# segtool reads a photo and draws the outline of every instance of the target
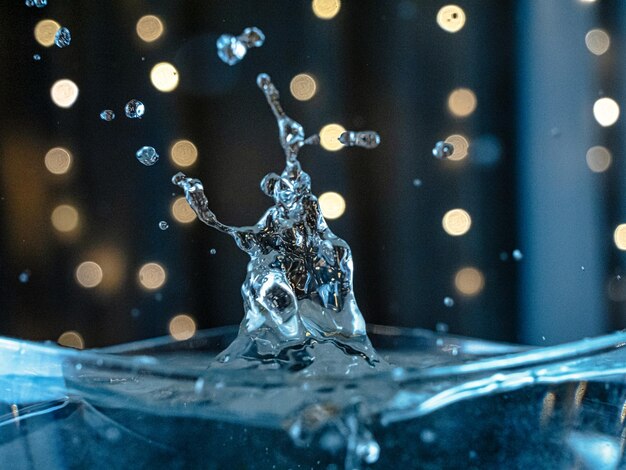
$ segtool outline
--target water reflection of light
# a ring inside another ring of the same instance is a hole
[[[338,140],[340,135],[346,131],[344,127],[336,123],[332,123],[324,126],[319,133],[320,139],[320,143],[323,148],[330,151],[336,151],[342,149],[343,145]]]
[[[334,18],[338,13],[341,7],[341,3],[340,0],[312,0],[312,9],[314,13],[317,17],[321,19],[328,20]]]
[[[294,76],[290,83],[290,89],[291,93],[297,100],[301,101],[305,101],[309,100],[316,94],[317,86],[315,79],[311,75],[304,73]]]
[[[57,22],[53,20],[49,19],[44,19],[37,23],[34,29],[34,35],[37,42],[41,45],[45,47],[51,47],[54,43],[56,32],[60,29],[61,25]]]
[[[179,74],[177,69],[171,64],[167,62],[162,62],[155,65],[152,69],[150,75],[151,82],[156,89],[163,92],[170,92],[177,88],[179,81]]]
[[[584,398],[584,396],[586,392],[588,383],[585,381],[581,381],[577,387],[575,391],[575,396],[574,403],[576,408],[580,407]]]
[[[612,160],[612,156],[608,149],[604,147],[600,146],[594,146],[589,149],[586,154],[586,160],[587,164],[591,171],[598,173],[604,172],[610,167]]]
[[[594,104],[593,109],[593,113],[596,120],[601,126],[606,127],[613,125],[618,120],[620,113],[619,106],[613,99],[606,97],[597,100]]]
[[[623,251],[626,251],[626,224],[621,224],[616,227],[614,234],[614,242],[617,248]]]
[[[180,314],[175,316],[170,320],[169,325],[169,330],[170,334],[174,339],[179,340],[185,340],[193,337],[196,331],[196,324],[193,318],[186,314]]]
[[[454,236],[459,236],[463,235],[469,231],[472,222],[471,217],[467,211],[459,208],[456,208],[446,212],[442,220],[442,225],[447,234]]]
[[[446,5],[439,10],[436,19],[438,25],[445,31],[451,33],[455,33],[461,30],[465,24],[466,20],[466,16],[464,10],[460,7],[456,5]]]
[[[78,349],[84,349],[84,341],[82,335],[76,331],[68,331],[61,334],[58,339],[57,343],[62,346]]]
[[[140,268],[138,278],[141,285],[147,289],[152,290],[160,288],[166,282],[166,273],[163,267],[159,263],[151,262],[145,264]]]
[[[151,42],[155,41],[162,36],[164,30],[164,26],[162,20],[158,17],[154,15],[146,15],[139,19],[136,25],[136,31],[139,38],[146,42]]]
[[[95,261],[84,261],[76,268],[75,275],[76,280],[83,288],[93,288],[99,285],[103,278],[103,272],[101,267]]]
[[[451,114],[457,117],[466,117],[470,115],[475,111],[477,104],[477,100],[473,91],[467,88],[458,88],[453,90],[448,97],[448,108]]]
[[[454,281],[456,289],[461,293],[468,296],[476,295],[481,292],[484,287],[484,277],[481,271],[473,267],[466,267],[461,269],[456,273]]]
[[[197,147],[189,140],[182,139],[175,142],[170,149],[170,154],[172,162],[179,167],[187,167],[192,165],[196,162],[198,155]]]
[[[344,214],[346,207],[345,199],[339,194],[335,192],[325,192],[319,196],[319,202],[320,208],[324,217],[328,219],[336,219],[340,217]]]
[[[542,426],[546,425],[551,417],[554,411],[555,402],[556,398],[554,392],[548,392],[544,397],[541,411],[540,422]]]
[[[58,106],[62,108],[70,108],[77,100],[79,93],[78,87],[72,80],[66,79],[62,79],[55,82],[50,89],[50,94],[53,102]]]
[[[63,204],[58,206],[52,211],[51,218],[51,222],[54,228],[58,231],[64,233],[72,232],[78,228],[79,222],[79,214],[76,208],[71,205]]]
[[[453,145],[454,151],[447,159],[456,161],[464,159],[468,155],[469,143],[467,139],[463,135],[454,134],[449,136],[444,141]]]
[[[179,197],[174,200],[171,206],[171,212],[174,219],[181,223],[188,224],[196,219],[196,215],[192,208],[189,205],[185,198],[186,197]]]
[[[601,29],[593,29],[588,32],[585,37],[585,42],[587,47],[589,51],[596,55],[601,55],[607,52],[610,46],[610,38],[607,32]]]
[[[60,147],[54,147],[47,152],[44,158],[44,163],[48,171],[57,175],[68,173],[72,163],[72,155],[67,149]]]

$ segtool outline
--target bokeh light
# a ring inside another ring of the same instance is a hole
[[[198,157],[198,151],[196,146],[189,140],[182,139],[175,142],[170,149],[170,156],[173,163],[180,167],[188,167],[194,164]]]
[[[454,283],[457,290],[462,294],[469,296],[474,296],[481,292],[484,286],[484,277],[481,271],[473,267],[465,267],[456,272]]]
[[[164,25],[162,20],[158,17],[154,15],[146,15],[139,19],[136,25],[136,31],[139,38],[148,43],[153,42],[160,38],[164,31]]]
[[[585,39],[585,43],[589,51],[596,55],[601,55],[607,52],[610,46],[610,37],[607,32],[601,29],[592,29],[586,34]]]
[[[47,152],[44,158],[44,164],[49,172],[58,175],[64,174],[68,172],[72,163],[72,156],[68,149],[60,147],[54,147]]]
[[[180,314],[175,316],[170,320],[169,325],[169,332],[171,336],[175,339],[180,341],[188,339],[194,336],[197,328],[195,320],[190,316],[186,314]]]
[[[346,203],[343,197],[339,194],[335,192],[325,192],[319,196],[319,203],[323,216],[328,219],[336,219],[340,217],[344,214],[346,207]]]
[[[142,265],[139,271],[138,278],[141,285],[145,288],[151,290],[156,290],[163,286],[166,280],[166,273],[164,268],[160,264],[153,262]]]
[[[53,84],[50,90],[50,94],[53,102],[58,106],[62,108],[70,108],[77,100],[79,93],[78,87],[71,79],[60,79]]]
[[[614,232],[614,242],[617,248],[623,251],[626,251],[626,224],[624,223],[617,226]]]
[[[79,223],[79,214],[77,210],[74,206],[67,204],[62,204],[53,209],[51,216],[51,223],[56,230],[63,233],[67,233],[75,231],[78,227]]]
[[[619,105],[611,98],[605,97],[597,100],[594,104],[593,109],[593,113],[596,120],[601,126],[606,127],[613,125],[618,120],[620,113]]]
[[[77,349],[84,349],[84,340],[81,334],[76,331],[70,330],[72,331],[67,331],[61,334],[58,339],[57,343],[62,346]]]
[[[37,42],[41,45],[45,47],[50,47],[54,45],[54,41],[56,33],[61,27],[59,23],[53,20],[49,19],[44,19],[37,23],[34,29],[34,35]]]
[[[297,100],[302,101],[306,101],[311,99],[316,93],[317,89],[317,85],[314,77],[305,73],[294,76],[290,83],[290,92]]]
[[[332,123],[324,126],[319,132],[320,140],[320,145],[325,149],[331,151],[337,151],[343,148],[343,145],[338,140],[340,135],[346,131],[344,127],[336,123]]]
[[[312,0],[312,9],[314,13],[317,17],[321,19],[328,20],[333,18],[339,13],[341,6],[340,0]]]
[[[103,272],[102,282],[98,286],[98,291],[108,293],[114,292],[122,286],[126,277],[127,269],[127,263],[123,252],[119,244],[113,243],[108,243],[97,246],[88,252],[88,257],[99,265]]]
[[[448,97],[447,105],[451,114],[457,117],[466,117],[470,115],[475,111],[477,104],[477,100],[473,91],[467,88],[458,88],[453,90]]]
[[[447,234],[454,236],[460,236],[466,234],[470,229],[472,221],[468,212],[460,208],[456,208],[446,212],[442,220],[442,225]]]
[[[186,224],[191,222],[195,220],[197,216],[184,197],[179,197],[174,200],[171,206],[171,213],[174,219],[179,222]]]
[[[157,90],[164,92],[170,92],[177,88],[179,81],[179,74],[177,69],[171,64],[167,62],[160,62],[153,67],[150,74],[150,78],[153,85]]]
[[[453,153],[447,158],[449,160],[458,161],[463,159],[468,156],[469,142],[464,136],[455,134],[448,136],[445,140],[445,142],[452,144],[454,149]]]
[[[439,10],[436,19],[439,26],[445,31],[451,33],[455,33],[461,30],[465,24],[466,20],[466,16],[464,10],[460,7],[456,5],[446,5]]]
[[[606,171],[610,167],[612,160],[612,156],[608,149],[602,146],[594,146],[589,149],[586,154],[586,161],[588,166],[593,172],[600,173]]]
[[[93,288],[99,285],[103,278],[103,272],[101,267],[95,261],[84,261],[76,268],[75,277],[78,284],[85,288]]]

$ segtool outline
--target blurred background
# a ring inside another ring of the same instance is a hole
[[[352,246],[355,264],[355,291],[367,322],[398,326],[449,329],[450,333],[531,344],[556,344],[625,327],[626,275],[622,269],[626,244],[626,206],[624,120],[619,118],[624,99],[626,5],[616,0],[464,0],[454,5],[432,0],[357,0],[87,1],[51,0],[45,8],[28,7],[20,0],[0,4],[0,335],[50,341],[76,347],[96,347],[163,335],[186,338],[199,329],[238,323],[244,315],[240,291],[248,259],[229,238],[199,223],[169,179],[179,170],[203,180],[212,209],[225,224],[253,225],[272,203],[258,188],[262,176],[285,166],[274,119],[255,81],[257,73],[268,72],[281,92],[284,109],[310,133],[321,132],[323,147],[303,150],[301,159],[333,231]],[[215,42],[222,33],[238,35],[249,25],[262,29],[267,40],[232,67],[218,59]],[[342,149],[335,140],[343,129],[377,129],[383,142],[376,150]],[[161,158],[153,167],[139,164],[134,153],[143,146],[154,146]],[[133,98],[146,104],[143,119],[127,119],[123,106]],[[443,161],[430,152],[439,139],[453,143],[455,152]],[[71,30],[71,44],[61,49],[54,44],[54,35],[61,25]],[[99,118],[104,109],[117,115],[111,122]]]

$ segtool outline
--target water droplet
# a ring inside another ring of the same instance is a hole
[[[446,307],[453,307],[455,302],[454,301],[451,297],[448,296],[444,298],[443,302]]]
[[[542,341],[546,341],[546,337],[544,336],[541,337]]]
[[[23,272],[19,274],[18,278],[21,283],[27,283],[30,279],[31,271],[29,270],[24,270]]]
[[[507,252],[503,251],[499,254],[500,261],[507,261],[509,256]]]
[[[56,32],[54,41],[57,47],[62,48],[69,46],[71,42],[71,34],[68,28],[62,27]]]
[[[203,377],[197,379],[194,385],[194,392],[197,394],[201,394],[204,388],[205,384],[205,381]]]
[[[161,230],[167,230],[169,227],[168,223],[165,221],[160,221],[158,225]]]
[[[357,444],[356,449],[356,453],[359,458],[364,462],[368,464],[372,464],[378,461],[380,454],[380,448],[377,442],[371,440],[366,441],[368,442],[361,442]]]
[[[438,333],[442,333],[444,334],[448,332],[449,330],[449,325],[443,322],[437,322],[436,325],[436,330]]]
[[[145,106],[142,102],[135,99],[131,99],[125,106],[125,113],[128,118],[141,118],[144,114],[145,110]]]
[[[138,318],[141,314],[141,313],[140,309],[136,308],[132,308],[134,309],[131,309],[131,316],[134,318]]]
[[[519,261],[523,258],[523,254],[522,253],[519,249],[515,249],[512,253],[512,258],[513,256],[514,260]]]
[[[585,267],[583,266],[581,266],[581,271],[585,271]]]
[[[136,152],[136,157],[138,161],[146,166],[151,166],[155,164],[159,159],[159,155],[153,147],[149,146],[144,146]]]
[[[115,114],[112,110],[106,109],[108,110],[103,110],[100,114],[100,118],[105,121],[111,121],[115,118]]]
[[[439,337],[436,341],[436,345],[439,347],[442,347],[444,344],[444,340],[440,338]]]
[[[621,280],[621,275],[617,275],[616,278],[617,280]]]
[[[265,37],[261,30],[255,27],[249,27],[244,30],[242,34],[236,37],[229,34],[224,34],[219,37],[216,43],[218,56],[222,61],[231,66],[236,64],[244,58],[249,48],[259,47],[263,45]]]
[[[39,54],[35,54],[34,53],[33,58],[35,61],[39,61],[41,60],[41,56]]]
[[[454,152],[454,147],[450,143],[442,141],[438,141],[432,151],[433,156],[439,159],[444,159],[450,157]]]
[[[421,431],[420,435],[420,439],[425,443],[433,443],[436,439],[436,433],[429,429],[425,429]]]
[[[413,180],[413,186],[416,187],[421,187],[423,183],[421,179],[417,179],[417,178]]]
[[[38,8],[42,8],[46,6],[47,4],[47,0],[25,0],[25,5],[28,7],[32,7],[34,6]]]
[[[338,138],[339,142],[345,146],[355,146],[370,149],[377,147],[380,143],[380,137],[378,133],[374,131],[345,131]]]
[[[215,255],[217,253],[216,249],[212,248],[212,250],[211,248],[209,252],[211,255]]]

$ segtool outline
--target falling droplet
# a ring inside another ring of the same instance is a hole
[[[236,37],[229,34],[224,34],[219,37],[216,43],[218,57],[224,62],[229,65],[234,65],[243,59],[250,48],[260,47],[264,44],[265,37],[261,30],[255,27],[249,27],[244,30],[242,34]]]
[[[100,114],[100,118],[105,121],[112,121],[115,117],[115,113],[111,110],[110,110],[106,109],[108,110],[103,110]]]
[[[380,143],[380,137],[378,133],[374,131],[345,131],[338,138],[339,142],[345,146],[355,146],[370,149],[377,147]]]
[[[519,249],[515,249],[512,253],[512,258],[513,256],[514,260],[519,261],[523,258],[523,254],[522,253]]]
[[[68,28],[62,27],[56,32],[54,41],[57,47],[64,48],[70,45],[71,41],[71,34]]]
[[[167,230],[169,227],[168,223],[165,221],[160,221],[158,225],[161,230]]]
[[[144,146],[136,152],[136,156],[139,162],[147,166],[151,166],[155,164],[159,160],[159,156],[154,148],[149,146]]]
[[[417,178],[413,180],[413,186],[416,187],[421,187],[422,185],[422,180]]]
[[[447,142],[442,141],[438,141],[432,151],[433,156],[440,160],[450,157],[454,153],[454,149],[453,145]]]
[[[449,328],[448,324],[441,322],[437,322],[436,325],[436,331],[439,333],[447,333],[449,329]]]
[[[35,54],[34,53],[33,58],[35,61],[39,61],[41,60],[41,56],[39,54]]]
[[[448,296],[444,298],[443,302],[446,307],[453,307],[455,302],[454,301],[451,297]]]
[[[211,255],[215,255],[217,253],[216,249],[212,248],[211,248],[209,252]]]
[[[38,8],[42,8],[46,6],[47,4],[47,0],[25,0],[25,5],[28,7],[32,7],[34,6]]]
[[[31,274],[30,270],[26,270],[19,274],[18,278],[21,283],[26,283],[30,280],[30,276]]]
[[[125,106],[125,113],[127,117],[132,119],[137,118],[141,118],[144,114],[145,110],[145,106],[142,102],[135,99],[131,99]]]

